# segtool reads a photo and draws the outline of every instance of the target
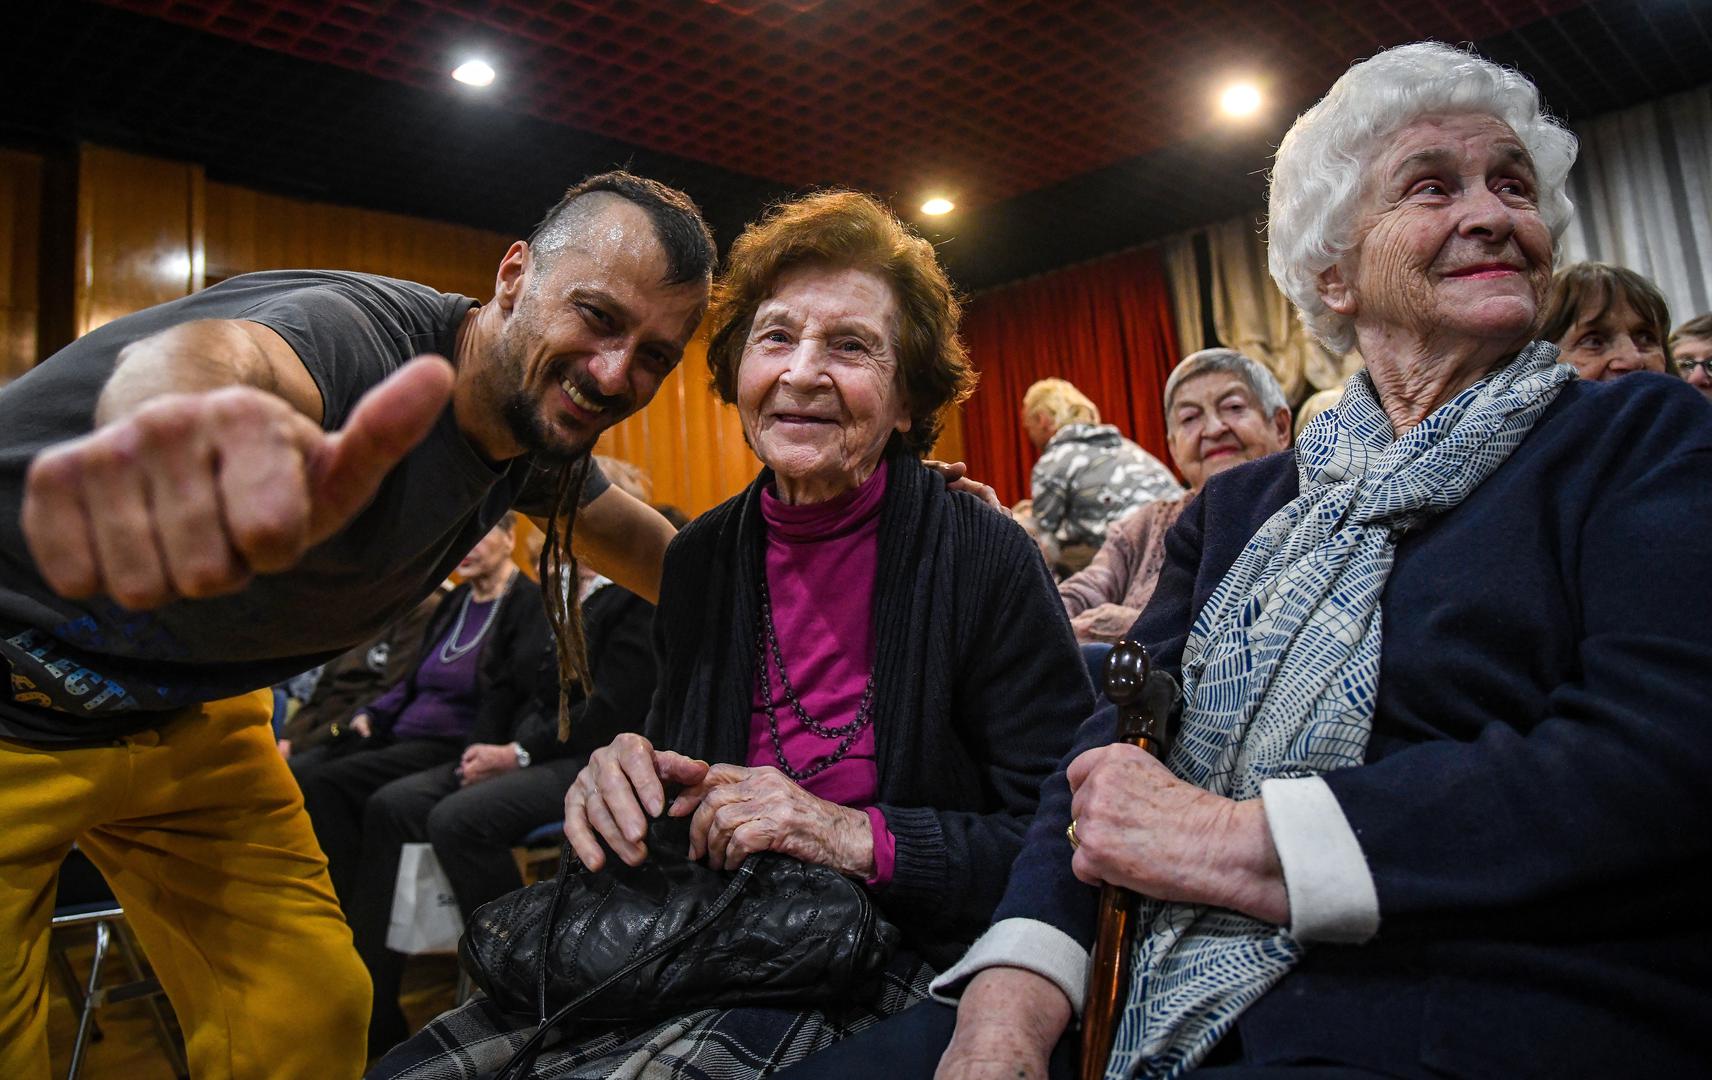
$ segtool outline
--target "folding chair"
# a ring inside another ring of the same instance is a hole
[[[563,829],[563,820],[542,824],[526,833],[512,849],[525,885],[532,884],[549,875],[558,860]]]
[[[158,1041],[175,1074],[183,1080],[190,1074],[183,1050],[167,1022],[162,1003],[164,993],[157,979],[149,974],[125,924],[123,910],[92,863],[75,847],[62,866],[52,921],[51,961],[79,1018],[66,1080],[77,1080],[89,1045],[103,1037],[95,1020],[95,1010],[106,1004],[142,998],[147,1004]],[[86,980],[79,980],[69,958],[63,930],[92,925],[95,932],[94,957]],[[116,943],[133,977],[122,985],[103,987],[102,978],[107,955]]]

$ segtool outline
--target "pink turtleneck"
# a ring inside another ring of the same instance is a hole
[[[761,512],[767,527],[765,565],[775,629],[785,665],[803,708],[822,727],[841,727],[853,720],[874,663],[873,603],[880,513],[888,468],[884,461],[860,487],[827,501],[808,505],[786,505],[768,488],[761,491]],[[874,727],[870,724],[837,764],[801,782],[802,788],[825,800],[865,810],[873,831],[875,873],[868,883],[881,886],[891,881],[896,845],[882,812],[874,804],[878,788]],[[769,654],[766,665],[785,759],[799,771],[833,753],[841,741],[822,738],[800,722],[786,700],[777,668]],[[755,683],[747,759],[749,766],[777,765],[758,677]]]

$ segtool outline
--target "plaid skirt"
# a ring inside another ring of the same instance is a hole
[[[927,998],[934,970],[915,955],[902,951],[892,959],[876,988],[864,998],[833,1009],[802,1010],[768,1007],[707,1009],[651,1024],[591,1032],[585,1028],[550,1037],[530,1076],[539,1080],[741,1080],[766,1077]],[[422,1031],[394,1048],[367,1074],[369,1080],[481,1080],[499,1072],[534,1031],[534,1027],[521,1027],[481,996],[432,1020]]]

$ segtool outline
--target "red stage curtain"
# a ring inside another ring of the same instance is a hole
[[[972,359],[981,374],[978,387],[964,410],[966,456],[973,476],[993,486],[1008,504],[1029,496],[1029,478],[1037,454],[1019,425],[1022,394],[1035,380],[1054,376],[1067,379],[1096,403],[1104,420],[1169,465],[1161,398],[1165,381],[1179,357],[1165,272],[1155,249],[1139,249],[981,294],[968,302],[962,330]]]

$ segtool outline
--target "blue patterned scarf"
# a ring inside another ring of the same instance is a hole
[[[1365,371],[1351,379],[1341,404],[1318,417],[1303,433],[1296,448],[1301,494],[1274,514],[1252,538],[1200,612],[1185,645],[1182,674],[1187,709],[1167,762],[1177,777],[1235,801],[1257,798],[1266,779],[1312,775],[1363,764],[1376,697],[1381,646],[1380,602],[1400,533],[1456,506],[1507,459],[1574,371],[1556,362],[1556,348],[1536,341],[1498,372],[1465,390],[1398,439]],[[1106,1075],[1109,1079],[1174,1077],[1195,1066],[1250,1005],[1289,972],[1304,948],[1283,929],[1225,909],[1143,900],[1130,989]]]

